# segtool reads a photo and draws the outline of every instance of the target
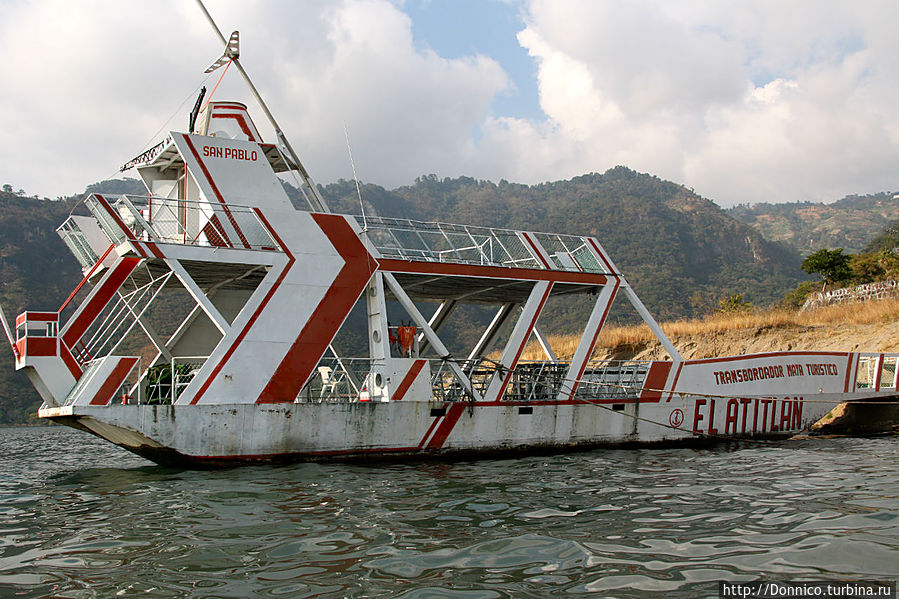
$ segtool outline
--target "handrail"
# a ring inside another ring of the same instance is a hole
[[[115,245],[129,238],[137,240],[207,247],[224,247],[268,251],[283,251],[252,207],[236,204],[153,196],[121,195],[107,199],[92,193],[84,202],[109,240]],[[232,243],[240,238],[241,243]]]
[[[553,268],[566,271],[608,274],[590,250],[583,236],[526,232],[507,229],[438,222],[427,222],[408,219],[368,216],[365,222],[365,234],[382,255],[404,259],[542,269]],[[547,250],[555,266],[548,266],[533,244],[535,240]],[[566,254],[570,261],[557,259],[551,250]],[[522,236],[528,236],[527,244]]]
[[[361,396],[369,396],[370,390],[357,390],[350,388],[346,377],[330,374],[340,372],[353,372],[361,380],[368,380],[368,374],[374,371],[384,361],[370,358],[342,358],[340,365],[332,358],[323,358],[318,365],[319,375],[322,368],[329,369],[328,380],[321,376],[313,376],[296,397],[298,402],[343,401],[360,401]],[[581,386],[575,396],[590,396],[600,392],[611,398],[627,398],[639,395],[652,361],[634,360],[592,360],[581,378],[593,384]],[[542,401],[555,399],[562,388],[570,363],[566,361],[535,361],[519,361],[501,400],[506,401]],[[465,401],[470,398],[451,371],[446,368],[446,360],[436,358],[415,358],[426,360],[430,365],[431,397],[441,401]],[[460,361],[459,365],[469,377],[474,388],[483,394],[495,374],[501,370],[501,365],[488,359]]]
[[[859,352],[854,387],[856,391],[870,391],[874,392],[886,389],[894,389],[899,388],[899,353]],[[890,384],[884,384],[884,374],[890,377]]]

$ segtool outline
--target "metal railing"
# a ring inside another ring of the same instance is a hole
[[[142,285],[127,291],[120,289],[115,297],[105,305],[71,349],[75,357],[80,363],[113,353],[136,325],[168,281],[174,274],[169,271],[159,276],[148,275],[148,281]]]
[[[521,231],[434,222],[424,222],[405,219],[370,217],[364,219],[357,217],[358,224],[363,227],[368,238],[384,257],[418,261],[463,263],[468,264],[545,269],[544,263]],[[581,272],[600,273],[605,272],[584,237],[541,233],[528,233],[543,246],[558,269]]]
[[[369,375],[378,369],[378,361],[366,358],[346,359],[324,358],[319,363],[316,375],[312,377],[295,400],[300,403],[365,401],[370,398]],[[631,399],[639,396],[651,363],[642,361],[598,361],[589,363],[582,376],[574,397],[582,399]],[[570,364],[566,362],[528,361],[518,363],[500,400],[518,402],[541,401],[555,401],[570,381],[566,378]],[[431,401],[470,401],[470,395],[449,368],[447,362],[438,358],[428,359],[431,375]],[[501,366],[492,360],[482,359],[471,361],[459,361],[459,365],[471,381],[473,388],[483,396],[494,376],[502,372]],[[353,380],[362,382],[358,388],[354,385]]]
[[[610,361],[590,363],[582,376],[575,397],[611,399],[636,399],[640,395],[648,373],[651,362],[645,361]]]
[[[896,389],[899,382],[899,354],[885,354],[863,353],[859,357],[855,386],[856,390],[867,390],[874,391],[886,389]]]
[[[200,246],[276,251],[283,251],[253,209],[247,206],[210,202],[154,197],[120,195],[114,198],[103,196],[104,201],[94,194],[84,200],[87,206],[110,241],[117,244],[126,240],[129,235],[139,240]],[[72,243],[76,244],[77,238],[72,234]]]
[[[61,226],[57,228],[57,232],[61,239],[78,261],[83,268],[88,268],[94,265],[99,258],[98,253],[90,245],[75,218],[69,217]]]
[[[207,358],[203,356],[194,357],[175,357],[170,362],[158,364],[149,368],[145,374],[144,379],[146,383],[145,404],[173,404],[183,392],[199,371]]]
[[[142,369],[141,365],[142,361],[139,356],[134,356],[136,359],[119,386],[114,392],[110,401],[111,404],[121,403],[126,404],[140,404],[142,400],[140,377]],[[106,356],[86,362],[81,375],[62,403],[63,407],[75,404],[84,391],[93,381],[94,376],[106,359],[128,358],[128,356]]]
[[[550,256],[556,266],[564,270],[574,270],[570,267],[573,261],[578,270],[593,273],[602,273],[609,274],[599,261],[587,242],[586,238],[567,235],[544,233],[533,233],[532,235],[537,239]]]

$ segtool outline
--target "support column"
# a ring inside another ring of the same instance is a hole
[[[610,275],[614,275],[622,286],[628,299],[640,316],[663,346],[673,361],[684,361],[672,342],[666,336],[658,323],[653,317],[622,275],[609,256],[594,238],[583,238],[587,243],[587,247],[592,248],[594,255],[608,270]]]
[[[366,297],[368,316],[368,334],[369,354],[372,360],[381,362],[390,357],[389,333],[382,272],[375,272],[366,289]]]
[[[501,328],[508,320],[517,304],[513,303],[507,303],[502,305],[497,313],[467,358],[469,362],[479,359],[491,351]]]
[[[435,332],[439,331],[457,305],[456,300],[446,300],[441,303],[435,312],[431,317],[429,321],[429,325]],[[419,346],[418,349],[418,355],[423,355],[427,350],[429,346],[429,342],[423,334],[419,333],[417,337]]]
[[[621,283],[620,279],[610,277],[610,283],[603,287],[598,297],[570,364],[569,368],[561,385],[557,399],[561,401],[568,400],[574,396],[600,333],[608,315],[609,310]]]
[[[549,281],[539,281],[534,286],[528,299],[524,305],[521,313],[511,334],[500,361],[501,369],[493,375],[485,396],[486,401],[496,401],[500,400],[513,374],[514,370],[535,326],[541,312],[550,294],[553,284]]]
[[[547,339],[538,325],[534,325],[533,334],[543,350],[548,360],[554,363],[558,363],[558,359],[551,347]]]
[[[207,315],[223,335],[227,335],[230,330],[230,325],[199,287],[177,260],[171,259],[165,259],[166,265],[173,271],[175,275]]]
[[[444,359],[456,378],[475,401],[481,401],[482,397],[474,388],[469,378],[462,370],[435,332],[391,273],[384,272],[383,277],[385,282],[393,294],[423,333],[430,344],[442,359]]]

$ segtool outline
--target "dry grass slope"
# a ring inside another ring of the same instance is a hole
[[[662,324],[662,328],[685,358],[697,358],[771,351],[806,350],[896,352],[899,348],[899,300],[892,299],[853,304],[837,305],[808,312],[800,312],[778,309],[758,310],[729,314],[719,314],[700,319],[674,321]],[[660,359],[667,356],[646,325],[624,327],[616,326],[606,328],[600,336],[594,354],[595,359]],[[579,341],[578,336],[549,336],[550,344],[560,359],[570,359]],[[532,343],[526,349],[521,359],[545,359],[539,345]]]

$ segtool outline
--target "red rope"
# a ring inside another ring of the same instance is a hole
[[[213,88],[213,89],[203,106],[201,110],[206,108],[210,102],[213,96],[219,85],[223,79],[228,69],[233,61],[233,58],[228,62],[223,70],[221,75],[219,79]]]

